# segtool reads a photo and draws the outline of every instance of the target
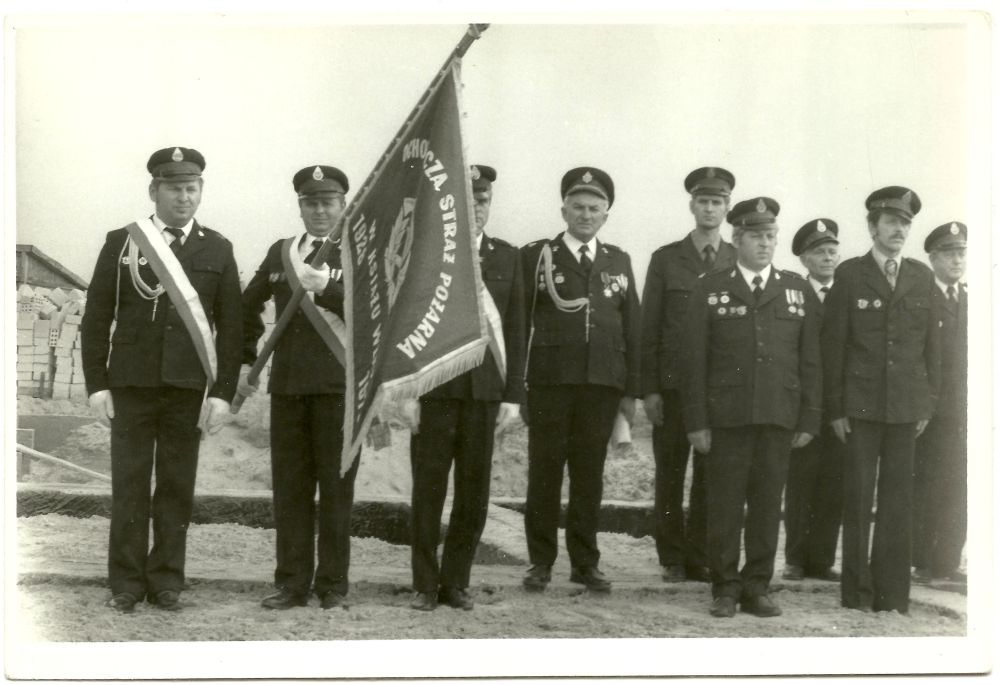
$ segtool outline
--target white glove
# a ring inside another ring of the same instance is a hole
[[[331,275],[329,266],[324,265],[322,269],[316,269],[308,264],[304,264],[302,272],[299,274],[300,282],[305,290],[318,293],[323,292],[329,283]]]
[[[209,397],[203,402],[199,424],[202,429],[203,433],[214,433],[220,427],[223,420],[229,413],[230,403],[220,398],[213,397]]]
[[[419,400],[415,399],[409,399],[404,401],[400,407],[399,415],[405,425],[413,434],[417,434],[419,430],[421,414],[421,409]]]
[[[89,396],[89,406],[101,422],[106,424],[110,424],[110,419],[114,418],[115,414],[112,396],[109,390],[106,389],[95,392]]]
[[[244,397],[249,397],[255,393],[258,389],[259,383],[259,379],[252,384],[247,380],[251,369],[251,365],[242,365],[239,377],[237,390],[238,394]]]
[[[515,427],[522,422],[520,414],[520,404],[516,403],[501,402],[499,408],[496,422],[497,432],[503,433]]]

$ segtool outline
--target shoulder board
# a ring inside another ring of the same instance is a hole
[[[920,267],[925,270],[931,271],[930,267],[922,261],[909,257],[904,257],[902,260],[912,265]]]
[[[838,264],[836,271],[846,270],[854,267],[858,265],[862,260],[863,256],[856,256],[845,259]]]
[[[601,246],[611,251],[622,253],[625,252],[621,248],[613,244],[601,242]]]
[[[537,240],[528,243],[523,246],[525,248],[533,248],[537,246],[541,246],[549,242],[547,238]]]
[[[793,280],[804,281],[806,280],[803,276],[798,273],[794,271],[789,270],[779,269],[778,271],[784,276],[791,278]]]
[[[516,246],[500,238],[495,237],[491,236],[490,239],[498,245],[510,248],[516,249]]]
[[[679,240],[669,243],[665,244],[655,250],[653,254],[666,251],[678,249],[682,244],[683,240]]]

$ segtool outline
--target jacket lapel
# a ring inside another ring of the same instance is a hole
[[[178,260],[186,260],[196,253],[204,248],[206,238],[204,232],[196,221],[192,223],[192,228],[177,254]]]
[[[553,263],[563,269],[572,271],[585,278],[584,270],[577,260],[574,255],[570,254],[570,250],[562,240],[562,232],[555,239],[551,241],[551,245],[553,256]]]
[[[757,307],[760,307],[776,297],[780,293],[784,290],[781,280],[781,277],[776,267],[772,263],[770,274],[768,280],[764,285],[764,289],[757,303]]]
[[[917,281],[915,271],[912,265],[907,263],[905,259],[901,258],[899,260],[900,264],[897,276],[896,287],[893,289],[891,302],[895,304],[900,301],[905,294],[916,285]]]
[[[597,241],[596,255],[591,268],[591,276],[609,271],[612,265],[612,263],[609,252],[605,246],[599,241]]]
[[[873,255],[869,252],[863,259],[864,271],[864,277],[867,284],[878,293],[881,298],[887,302],[891,301],[893,293],[885,276],[879,267]],[[897,280],[897,292],[899,289],[899,277]]]
[[[754,297],[752,291],[746,282],[738,268],[734,265],[730,273],[731,294],[736,296],[745,304],[751,307],[754,307]]]

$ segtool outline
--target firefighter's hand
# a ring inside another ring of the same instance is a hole
[[[711,429],[701,429],[703,430],[694,431],[687,434],[690,443],[696,451],[706,455],[710,453],[711,445]]]
[[[106,425],[110,425],[110,420],[114,418],[115,414],[113,400],[110,391],[106,389],[95,392],[89,396],[89,405],[99,420]]]
[[[251,384],[249,381],[249,374],[251,370],[252,366],[245,364],[241,366],[237,389],[238,394],[244,397],[251,397],[258,389],[259,383],[259,379]]]
[[[299,274],[301,284],[305,290],[318,293],[323,292],[329,283],[331,275],[329,266],[324,265],[323,269],[317,269],[305,263],[301,274]]]

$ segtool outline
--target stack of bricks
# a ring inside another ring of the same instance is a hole
[[[52,397],[58,399],[87,398],[81,368],[79,326],[85,306],[85,294],[79,290],[52,289],[23,285],[18,289],[17,336],[17,394],[45,398]]]

